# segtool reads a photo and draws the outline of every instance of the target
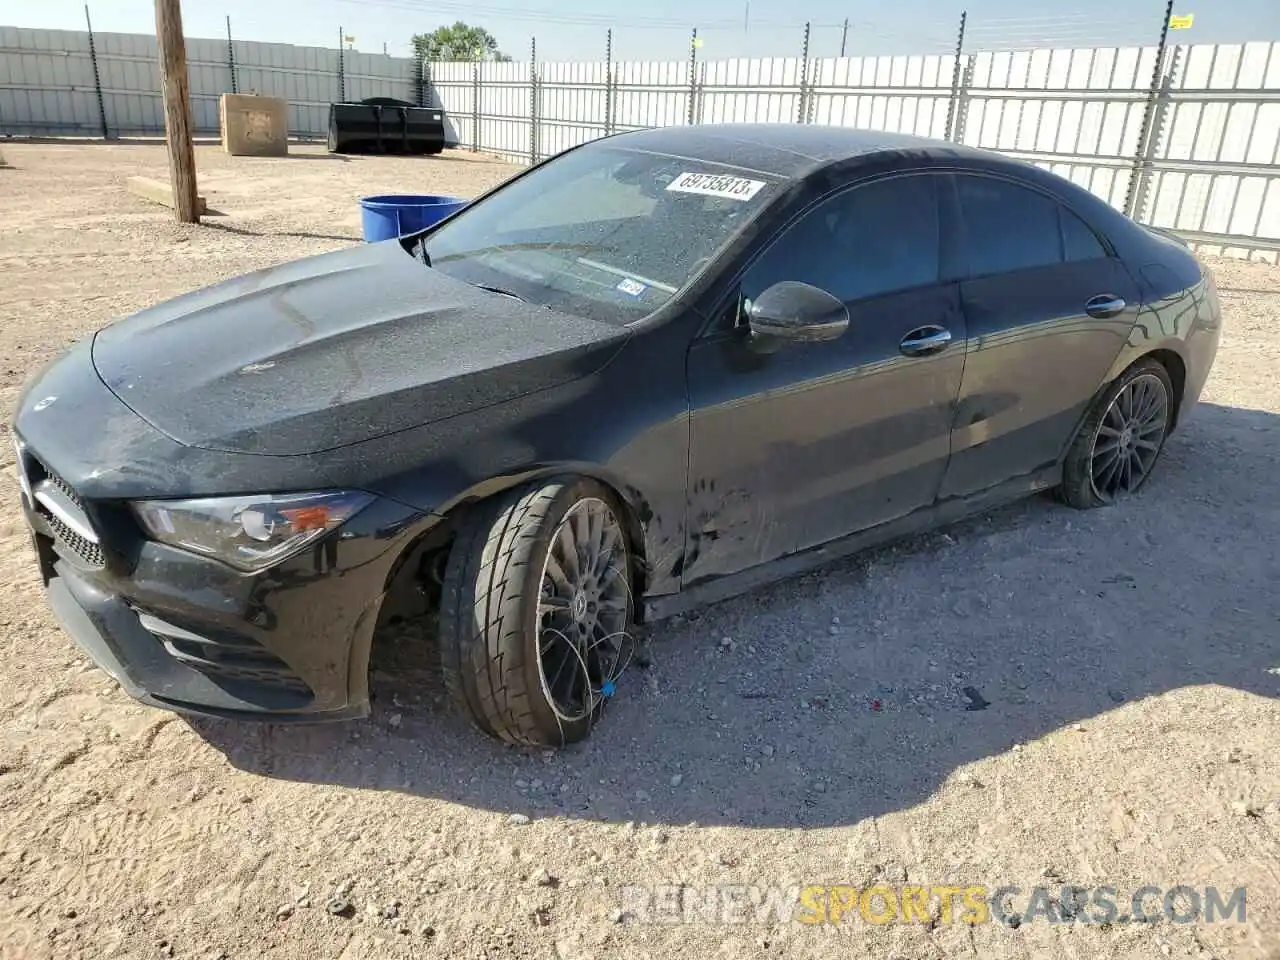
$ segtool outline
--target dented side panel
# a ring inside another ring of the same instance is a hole
[[[689,544],[681,569],[684,586],[736,572],[905,515],[934,502],[948,460],[953,409],[963,369],[963,324],[956,285],[944,284],[852,305],[850,329],[836,341],[790,345],[761,354],[741,329],[697,343],[690,353],[691,422]],[[907,357],[898,346],[910,331],[930,323],[947,327],[959,344],[928,357]]]

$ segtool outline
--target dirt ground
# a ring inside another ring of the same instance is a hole
[[[181,958],[592,957],[1160,958],[1280,958],[1280,419],[1280,268],[1215,260],[1228,328],[1205,396],[1140,497],[1115,508],[1081,514],[1041,498],[653,628],[653,666],[624,677],[615,709],[588,743],[554,755],[503,748],[470,731],[428,689],[402,688],[365,722],[303,729],[189,721],[135,704],[78,653],[47,612],[11,486],[0,512],[0,956]],[[123,190],[127,175],[167,176],[162,146],[5,143],[0,196],[0,401],[9,412],[24,380],[74,339],[157,300],[261,266],[359,241],[358,196],[393,191],[473,195],[514,169],[463,153],[428,159],[336,158],[302,147],[287,159],[229,159],[212,147],[198,148],[202,191],[217,214],[191,229]],[[751,897],[767,887],[874,883],[1020,886],[1022,912],[1034,887],[1114,886],[1122,911],[1139,886],[1246,889],[1247,919],[1211,923],[949,922],[874,923],[854,909],[838,924],[805,925],[753,906],[659,924],[628,884],[683,884],[702,895]]]

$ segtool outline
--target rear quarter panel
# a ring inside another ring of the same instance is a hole
[[[1181,362],[1182,369],[1173,371],[1176,391],[1180,394],[1175,426],[1198,400],[1216,357],[1222,326],[1221,306],[1212,272],[1181,242],[1171,237],[1152,232],[1129,222],[1120,240],[1123,244],[1122,252],[1141,289],[1143,306],[1124,346],[1115,360],[1105,382],[1111,381],[1139,358],[1157,351],[1175,354]]]

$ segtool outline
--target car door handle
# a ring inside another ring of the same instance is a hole
[[[1107,319],[1117,316],[1125,310],[1127,305],[1123,298],[1110,294],[1100,294],[1090,299],[1085,306],[1086,313],[1090,316],[1101,319]]]
[[[945,349],[952,339],[950,331],[940,326],[932,325],[913,330],[900,342],[900,352],[905,355],[914,357],[925,356],[937,353]]]

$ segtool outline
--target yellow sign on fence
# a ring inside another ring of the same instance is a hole
[[[1194,14],[1185,14],[1187,15],[1171,16],[1169,23],[1169,28],[1173,30],[1184,29],[1188,29],[1193,26]]]

